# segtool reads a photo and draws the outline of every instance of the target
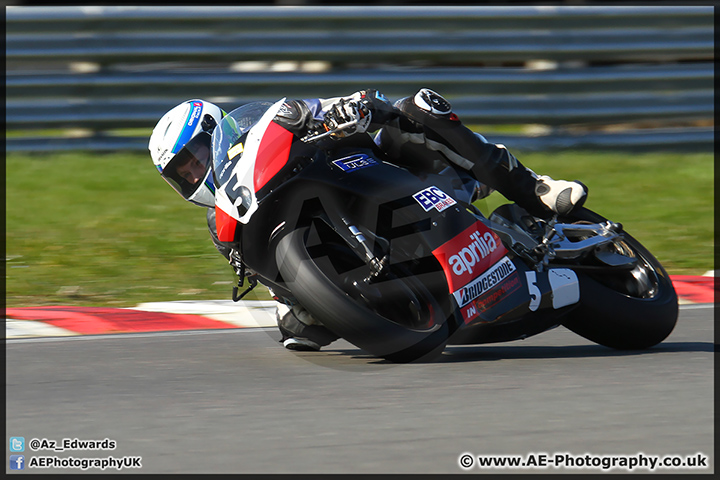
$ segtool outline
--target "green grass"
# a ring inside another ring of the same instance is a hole
[[[714,186],[713,155],[708,153],[679,154],[675,153],[593,153],[568,151],[559,153],[538,153],[518,154],[519,161],[539,174],[545,174],[557,179],[580,180],[589,188],[589,196],[585,206],[611,220],[622,223],[626,231],[643,243],[661,262],[670,274],[700,275],[714,268]],[[487,208],[479,207],[485,212],[503,202],[489,197]]]
[[[204,209],[185,202],[160,178],[148,156],[137,154],[96,155],[69,153],[46,156],[7,155],[6,252],[6,306],[53,304],[133,306],[141,302],[158,301],[229,298],[236,278],[232,269],[214,247],[207,231]]]
[[[74,153],[48,155],[7,154],[6,167],[6,302],[8,307],[40,305],[134,306],[141,302],[229,298],[237,277],[209,240],[205,219],[205,210],[183,201],[156,173],[148,156],[142,153],[114,154]],[[591,189],[586,206],[615,221],[619,221],[657,256],[671,274],[701,274],[713,268],[713,154],[631,154],[579,152],[516,154],[523,163],[540,174],[548,174],[555,178],[580,179]],[[264,287],[246,298],[269,298]],[[486,205],[497,204],[501,198],[494,193]]]

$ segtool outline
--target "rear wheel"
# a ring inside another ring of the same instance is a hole
[[[280,241],[276,250],[276,262],[287,287],[304,307],[327,328],[361,349],[394,362],[405,362],[430,359],[441,353],[450,335],[449,316],[444,315],[440,306],[428,289],[410,272],[398,271],[391,266],[387,274],[374,281],[367,281],[371,269],[342,241],[326,241],[314,246],[308,246],[310,227],[292,231]]]
[[[613,246],[609,252],[636,259],[636,265],[630,269],[605,269],[595,273],[581,273],[580,292],[581,303],[562,324],[570,330],[596,343],[616,349],[644,349],[660,343],[671,333],[677,321],[678,311],[677,296],[669,277],[659,261],[638,241],[624,231],[624,239]],[[582,208],[573,220],[596,222],[606,221],[602,216]]]

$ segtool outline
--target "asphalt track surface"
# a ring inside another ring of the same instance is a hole
[[[141,470],[122,470],[129,473],[560,473],[603,473],[602,469],[562,470],[552,468],[480,469],[476,464],[467,471],[459,466],[460,455],[517,455],[527,458],[533,453],[583,455],[708,456],[708,468],[687,471],[693,473],[714,473],[713,305],[709,304],[682,305],[677,327],[664,343],[646,351],[619,352],[591,343],[561,327],[522,341],[482,346],[448,347],[442,357],[433,363],[396,365],[368,356],[342,340],[317,353],[285,351],[278,343],[276,330],[263,328],[19,339],[6,342],[6,453],[9,436],[44,439],[116,440],[113,451],[25,451],[26,463],[38,456],[89,458],[141,456]],[[81,473],[77,470],[45,469],[35,473]],[[636,468],[633,473],[647,473],[648,469]],[[653,473],[680,473],[673,469]]]

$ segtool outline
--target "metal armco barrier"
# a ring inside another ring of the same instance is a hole
[[[378,88],[392,100],[409,95],[424,86],[446,95],[465,124],[491,126],[496,125],[540,125],[539,134],[485,134],[491,140],[522,149],[599,148],[712,149],[714,132],[714,31],[712,6],[663,6],[444,7],[434,6],[292,7],[6,7],[6,147],[7,151],[98,150],[145,149],[152,126],[171,107],[191,97],[214,101],[228,111],[248,101],[345,95],[366,87]],[[56,132],[68,129],[81,130],[85,136],[59,137]],[[133,129],[133,136],[117,135],[122,129]],[[35,133],[17,138],[16,132]]]

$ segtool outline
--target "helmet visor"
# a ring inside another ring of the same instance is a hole
[[[210,168],[211,162],[211,135],[205,132],[201,132],[189,141],[173,158],[166,166],[161,174],[170,185],[182,196],[186,199],[190,198],[202,184]]]

